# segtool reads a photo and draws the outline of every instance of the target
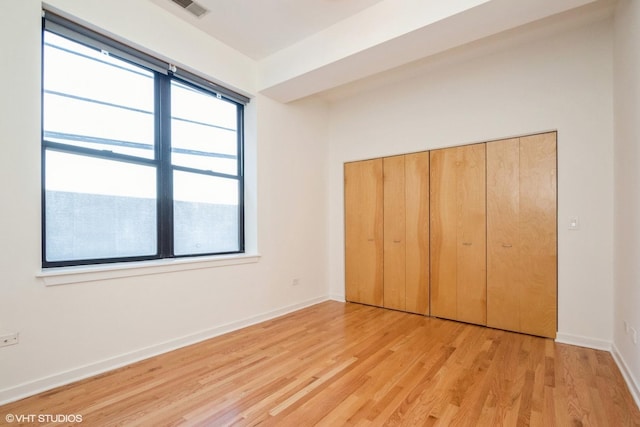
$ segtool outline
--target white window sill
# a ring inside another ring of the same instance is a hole
[[[157,274],[190,270],[214,268],[218,267],[254,263],[259,262],[260,254],[240,254],[238,255],[229,255],[185,258],[167,259],[147,261],[69,267],[49,268],[41,270],[35,277],[41,278],[46,286],[51,286],[112,279]]]

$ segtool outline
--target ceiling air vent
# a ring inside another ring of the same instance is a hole
[[[170,0],[195,16],[199,18],[203,16],[210,11],[206,9],[206,8],[199,4],[191,0]]]

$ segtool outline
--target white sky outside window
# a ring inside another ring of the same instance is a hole
[[[144,69],[46,31],[45,42],[59,48],[45,47],[44,108],[43,125],[47,140],[145,158],[154,159],[154,91],[153,74]],[[172,86],[172,134],[173,164],[232,175],[238,174],[237,143],[237,107],[232,103],[174,82]],[[132,172],[113,174],[112,161],[99,161],[86,157],[65,166],[64,161],[76,157],[49,154],[55,161],[48,165],[55,173],[46,174],[46,190],[132,197],[156,198],[156,189],[148,185],[148,178],[136,177],[135,170],[141,167],[128,168],[124,162],[118,165]],[[183,201],[193,201],[217,204],[238,205],[238,182],[228,185],[219,179],[214,189],[202,187],[195,178],[175,179],[174,193]],[[208,155],[197,155],[197,151]]]

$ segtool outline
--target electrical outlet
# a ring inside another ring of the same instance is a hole
[[[0,347],[4,347],[18,344],[18,334],[17,332],[13,333],[7,333],[3,332],[1,333],[0,334]]]
[[[578,230],[580,229],[580,225],[579,218],[577,217],[570,217],[569,220],[569,230]]]
[[[637,345],[637,330],[631,327],[629,329],[631,334],[631,338],[634,344]]]

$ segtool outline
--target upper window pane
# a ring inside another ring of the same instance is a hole
[[[175,165],[233,175],[238,175],[238,137],[237,133],[238,113],[236,104],[226,101],[206,92],[200,91],[173,80],[171,87],[171,104],[172,118],[171,122],[172,138],[172,163]]]
[[[44,35],[43,112],[44,140],[147,158],[154,158],[154,80],[153,73],[145,69],[46,31]]]

